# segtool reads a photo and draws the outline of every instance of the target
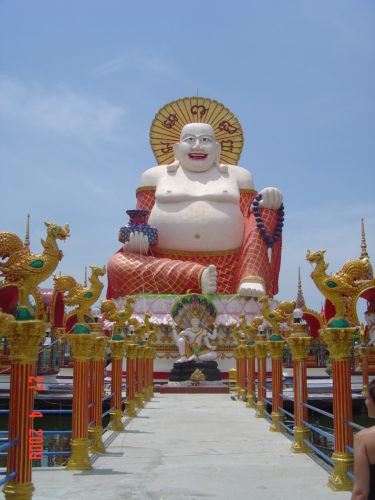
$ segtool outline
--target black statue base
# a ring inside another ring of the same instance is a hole
[[[189,380],[193,372],[198,368],[205,376],[205,381],[221,381],[221,373],[219,369],[216,361],[203,361],[201,362],[191,361],[180,363],[174,363],[169,379],[169,381],[177,382],[181,382]]]

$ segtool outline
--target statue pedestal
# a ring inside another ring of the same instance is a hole
[[[207,382],[214,381],[221,381],[221,373],[219,369],[216,361],[205,361],[201,362],[191,361],[180,363],[174,363],[169,379],[170,382],[181,382],[190,380],[190,377],[195,370],[198,369],[205,375],[205,379]]]

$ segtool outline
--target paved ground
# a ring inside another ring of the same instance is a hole
[[[328,473],[308,456],[301,454],[293,454],[290,450],[290,441],[282,434],[269,432],[269,422],[254,417],[254,410],[246,408],[244,403],[234,401],[227,395],[156,394],[154,399],[135,418],[126,420],[126,429],[124,433],[110,432],[105,434],[107,450],[104,455],[93,457],[93,469],[89,471],[67,471],[63,469],[33,469],[33,480],[36,490],[33,496],[35,500],[70,499],[78,500],[151,499],[158,500],[213,499],[238,500],[242,499],[267,500],[275,499],[300,500],[350,499],[350,493],[334,493],[327,487]]]

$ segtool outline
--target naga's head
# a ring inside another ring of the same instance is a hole
[[[250,324],[250,328],[255,331],[257,331],[259,326],[263,324],[263,317],[261,316],[255,316]]]
[[[104,276],[106,273],[106,266],[101,267],[97,266],[89,266],[91,270],[92,276]]]
[[[57,224],[49,222],[45,222],[45,224],[47,228],[47,234],[54,238],[55,239],[65,240],[66,238],[70,236],[69,224],[65,224],[65,228],[63,228]]]
[[[115,303],[111,300],[102,300],[101,303],[101,309],[102,313],[106,313],[114,311],[116,308],[116,307]]]

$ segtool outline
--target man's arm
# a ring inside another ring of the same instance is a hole
[[[355,477],[353,490],[351,500],[367,500],[369,491],[370,478],[369,463],[367,454],[366,441],[367,429],[359,432],[354,439],[354,477]]]

